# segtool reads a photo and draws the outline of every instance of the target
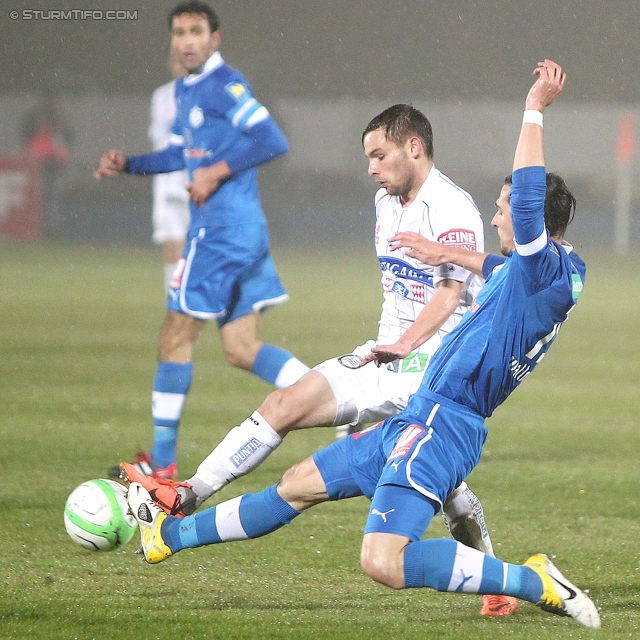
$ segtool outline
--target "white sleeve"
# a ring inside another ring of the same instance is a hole
[[[155,150],[164,149],[170,142],[171,130],[175,116],[175,80],[156,89],[151,97],[150,123],[148,134]]]

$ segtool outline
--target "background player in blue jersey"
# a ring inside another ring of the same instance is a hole
[[[374,427],[337,442],[288,470],[279,483],[257,494],[246,494],[180,520],[166,515],[138,482],[129,487],[129,505],[140,525],[143,550],[148,563],[160,562],[183,548],[262,536],[285,525],[307,508],[324,501],[364,495],[372,499],[361,552],[362,569],[373,579],[392,588],[429,587],[442,591],[505,594],[528,600],[553,613],[570,616],[587,627],[600,627],[599,613],[589,597],[566,579],[543,553],[532,556],[522,565],[509,564],[450,539],[420,539],[447,496],[477,465],[486,435],[484,421],[536,365],[549,348],[576,301],[584,280],[585,264],[562,239],[572,214],[574,199],[564,186],[564,199],[547,200],[543,145],[543,113],[564,87],[565,75],[560,67],[547,59],[536,67],[537,78],[527,96],[525,113],[514,160],[512,185],[501,193],[495,221],[503,248],[511,253],[506,260],[485,256],[481,268],[487,280],[474,305],[436,351],[421,384],[404,411]]]
[[[170,284],[167,314],[159,334],[159,360],[153,391],[154,444],[150,454],[139,454],[137,464],[142,473],[164,478],[177,476],[176,457],[177,432],[184,402],[191,383],[193,346],[205,322],[211,319],[217,320],[227,360],[233,365],[248,370],[279,387],[289,386],[307,372],[308,368],[284,349],[258,341],[260,311],[287,300],[269,251],[268,232],[258,193],[256,167],[287,151],[287,141],[266,108],[255,99],[247,82],[240,73],[225,64],[218,50],[220,43],[219,21],[213,10],[205,2],[191,1],[178,5],[169,15],[172,51],[189,74],[176,82],[177,111],[169,146],[162,150],[140,156],[126,156],[121,150],[110,150],[102,156],[95,177],[110,176],[125,172],[142,175],[172,172],[186,167],[190,175],[191,221],[184,253]]]

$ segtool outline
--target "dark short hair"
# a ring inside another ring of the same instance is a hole
[[[415,136],[419,137],[423,144],[427,158],[432,159],[434,154],[432,127],[425,115],[411,105],[397,104],[390,107],[372,119],[366,127],[362,135],[362,143],[367,133],[383,128],[386,139],[390,140],[398,146],[402,146],[409,138]]]
[[[170,31],[172,29],[174,17],[185,14],[195,14],[203,16],[206,18],[210,28],[211,34],[220,29],[220,22],[218,17],[214,10],[207,4],[198,0],[188,0],[179,4],[170,12],[168,17],[169,27]]]
[[[549,231],[551,237],[563,237],[569,224],[570,224],[574,217],[576,209],[576,200],[564,181],[557,173],[546,173],[546,190],[544,210],[545,225]],[[505,177],[505,184],[512,185],[512,175]]]

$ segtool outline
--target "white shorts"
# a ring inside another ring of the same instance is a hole
[[[357,426],[380,421],[397,414],[405,408],[409,398],[420,386],[430,355],[414,353],[404,359],[379,367],[374,363],[370,363],[360,368],[349,368],[350,355],[362,358],[370,353],[376,342],[371,340],[353,350],[352,354],[331,359],[317,365],[314,369],[324,375],[329,383],[337,401],[336,425],[348,424]]]
[[[159,244],[175,240],[186,240],[187,233],[190,223],[189,197],[185,187],[187,179],[186,172],[177,172],[169,174],[162,174],[154,177],[153,188],[153,211],[152,215],[153,233],[152,239],[154,243]]]

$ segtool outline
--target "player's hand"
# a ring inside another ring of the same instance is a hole
[[[543,112],[546,107],[553,103],[562,90],[567,76],[559,65],[546,58],[544,62],[539,62],[537,67],[533,73],[538,76],[535,82],[529,92],[526,101],[526,109],[536,110]]]
[[[406,347],[399,342],[392,345],[380,345],[372,348],[371,353],[363,358],[360,367],[364,366],[370,362],[375,362],[379,368],[382,364],[390,363],[396,360],[403,359],[411,353],[411,349]]]
[[[431,241],[419,234],[414,232],[401,232],[389,238],[390,245],[391,250],[403,248],[405,254],[431,266],[439,266],[447,261],[445,254],[446,246],[440,243]]]
[[[96,179],[100,179],[104,176],[114,176],[124,171],[127,158],[123,151],[117,150],[110,150],[102,155],[100,161],[99,168],[93,172]]]
[[[229,168],[225,160],[206,167],[200,167],[193,172],[192,180],[186,187],[192,201],[198,206],[202,206],[206,201],[219,187],[223,180],[231,175]]]

